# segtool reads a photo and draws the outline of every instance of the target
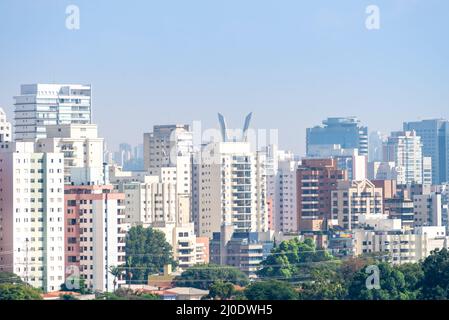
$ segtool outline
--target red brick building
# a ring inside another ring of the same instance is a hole
[[[331,218],[331,191],[336,189],[337,181],[342,180],[347,180],[347,174],[346,170],[337,169],[337,162],[333,159],[328,159],[303,159],[301,164],[297,170],[297,200],[298,222],[298,230],[303,231],[317,231],[326,229],[327,220]]]

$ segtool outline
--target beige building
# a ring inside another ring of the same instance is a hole
[[[383,204],[382,189],[377,187],[371,182],[368,180],[363,180],[361,181],[338,181],[336,190],[332,192],[332,219],[338,221],[338,225],[346,229],[350,230],[358,227],[359,223],[359,219],[360,215],[383,214]]]
[[[109,171],[110,175],[109,180],[115,184],[115,188],[125,196],[125,221],[133,226],[138,225],[142,225],[145,227],[152,227],[163,232],[167,241],[173,248],[174,257],[181,270],[199,263],[207,263],[208,259],[208,243],[202,239],[198,239],[194,232],[194,225],[190,220],[190,194],[178,193],[179,187],[176,171],[176,167],[170,167],[158,168],[159,175],[145,175],[145,173],[134,173],[123,171],[118,167],[111,167]]]
[[[75,184],[88,183],[102,184],[104,182],[103,165],[103,147],[104,139],[98,137],[98,132],[96,124],[64,124],[60,125],[46,125],[46,138],[41,138],[36,141],[36,152],[60,152],[64,154],[64,175],[66,184],[73,183]]]
[[[252,153],[249,142],[221,142],[209,144],[202,152],[198,181],[199,185],[199,236],[212,237],[213,232],[219,232],[223,223],[234,224],[236,232],[260,232],[268,230],[268,215],[266,193],[265,156],[260,153]]]
[[[171,223],[167,223],[165,224],[154,224],[153,227],[158,230],[164,232],[166,240],[173,248],[173,255],[178,264],[178,267],[182,270],[197,264],[208,263],[208,242],[206,242],[204,238],[197,238],[194,232],[194,224],[192,223],[182,225],[178,225]]]
[[[428,194],[416,195],[413,196],[414,212],[414,227],[433,226],[442,226],[442,197],[440,193],[433,192]]]
[[[446,232],[444,227],[422,227],[416,229],[414,233],[410,232],[405,232],[392,228],[374,228],[374,230],[365,230],[359,229],[354,231],[354,254],[359,255],[373,253],[381,253],[383,260],[388,261],[394,264],[411,263],[415,263],[429,256],[433,250],[438,249],[447,248],[449,237],[446,236]]]

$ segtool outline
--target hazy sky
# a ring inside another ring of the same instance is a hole
[[[12,119],[13,96],[19,93],[21,83],[90,83],[93,87],[94,122],[98,124],[102,135],[113,148],[121,142],[141,143],[143,132],[150,131],[154,124],[188,123],[202,119],[204,128],[217,126],[216,114],[219,110],[226,116],[230,127],[241,127],[246,113],[254,111],[253,126],[266,129],[279,128],[280,147],[302,153],[305,149],[305,128],[318,124],[326,117],[355,115],[372,130],[388,131],[401,129],[402,121],[436,117],[449,118],[449,0],[309,0],[201,0],[116,1],[108,0],[0,0],[0,104]],[[65,27],[66,7],[69,3],[80,7],[80,30],[72,31]],[[365,28],[366,7],[373,4],[380,8],[380,30],[369,30]]]

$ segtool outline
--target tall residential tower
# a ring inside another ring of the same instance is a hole
[[[92,119],[91,100],[91,86],[78,84],[28,84],[21,86],[20,95],[14,97],[15,117],[14,131],[16,140],[28,140],[32,141],[38,138],[46,138],[46,125],[73,124],[90,124]]]

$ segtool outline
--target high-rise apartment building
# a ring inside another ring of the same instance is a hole
[[[144,134],[143,142],[144,146],[144,169],[152,171],[164,167],[172,167],[176,166],[178,157],[190,157],[193,151],[193,134],[190,129],[190,125],[157,125],[153,127],[153,132]]]
[[[338,144],[344,149],[358,149],[358,154],[368,156],[368,128],[360,125],[360,121],[354,117],[348,117],[344,118],[340,117],[330,118],[323,121],[323,125],[307,129],[306,133],[307,145],[307,154],[308,158],[312,146],[319,145],[333,145]]]
[[[398,184],[402,184],[417,183],[421,184],[423,180],[423,166],[422,145],[420,137],[413,131],[404,131],[402,132],[393,132],[384,145],[383,153],[384,161],[388,162],[390,161],[395,162],[397,175],[397,180]]]
[[[296,199],[297,193],[297,179],[296,170],[300,163],[301,162],[290,159],[278,161],[276,176],[274,176],[274,193],[272,199],[273,222],[275,231],[286,233],[294,233],[298,231],[297,210],[297,203]]]
[[[412,122],[405,122],[402,128],[406,131],[415,131],[417,135],[421,137],[423,156],[431,157],[432,161],[432,180],[434,184],[441,184],[449,181],[449,121],[441,119],[433,119],[431,120],[427,120]]]
[[[267,146],[264,150],[266,157],[266,163],[267,199],[267,206],[269,222],[269,229],[288,233],[297,231],[296,187],[296,168],[300,163],[291,152],[278,149],[277,145],[273,144]]]
[[[4,142],[8,142],[12,141],[12,133],[11,124],[7,119],[6,114],[2,108],[0,108],[0,143]]]
[[[64,167],[63,153],[36,153],[32,142],[0,143],[0,271],[12,272],[20,276],[25,282],[46,292],[58,291],[64,280]]]
[[[362,215],[379,215],[383,214],[383,202],[382,189],[377,187],[371,182],[368,180],[363,180],[361,181],[338,181],[336,189],[332,193],[332,219],[338,221],[339,226],[347,230],[351,230],[359,227],[359,217]]]
[[[432,161],[431,157],[429,157],[423,156],[422,169],[422,184],[425,185],[430,186],[433,184],[432,175]]]
[[[46,128],[47,137],[37,139],[36,144],[36,151],[43,152],[60,152],[64,154],[64,169],[65,183],[68,184],[72,183],[77,184],[87,183],[102,184],[104,180],[103,167],[103,151],[104,139],[98,137],[97,125],[93,124],[64,124],[60,125],[48,125]]]
[[[144,169],[151,175],[155,175],[160,177],[162,183],[176,183],[176,193],[178,199],[188,199],[188,208],[189,222],[193,220],[192,213],[192,191],[193,187],[192,183],[193,153],[193,135],[189,125],[158,125],[153,127],[153,132],[144,134]]]
[[[313,231],[324,230],[328,219],[331,219],[332,206],[331,197],[331,192],[336,189],[338,180],[347,180],[347,175],[346,171],[337,168],[337,164],[335,159],[303,159],[301,164],[297,170],[297,200],[298,222],[298,230],[303,231]]]
[[[414,210],[414,227],[433,226],[442,226],[442,196],[440,193],[432,192],[428,194],[415,195],[413,196]]]
[[[33,140],[37,138],[46,138],[46,126],[50,125],[69,124],[87,124],[91,123],[92,116],[91,103],[91,85],[69,84],[28,84],[21,86],[20,95],[14,97],[15,117],[14,131],[16,140]]]
[[[64,198],[65,206],[64,224],[65,232],[65,254],[66,278],[75,274],[79,274],[81,278],[85,280],[87,287],[93,291],[110,292],[114,290],[114,277],[110,272],[111,267],[119,266],[125,263],[125,239],[128,226],[125,222],[125,205],[124,200],[126,196],[122,193],[114,192],[112,185],[66,185]],[[121,279],[116,279],[118,285],[125,282]]]
[[[268,221],[266,201],[266,187],[265,154],[252,152],[248,142],[219,142],[208,145],[202,152],[199,170],[199,235],[211,237],[214,232],[219,232],[221,224],[226,223],[234,225],[236,232],[249,232],[266,231],[268,227]]]
[[[169,223],[173,224],[180,223],[189,223],[189,200],[182,197],[178,198],[176,190],[176,183],[163,183],[158,176],[146,176],[144,182],[126,182],[118,184],[118,190],[126,195],[125,205],[126,203],[126,221],[132,225],[142,225],[146,226]],[[185,206],[185,212],[182,211]]]
[[[381,132],[377,131],[375,131],[370,133],[369,138],[369,156],[368,161],[371,162],[378,161],[382,161],[383,159],[383,144],[385,139]]]

